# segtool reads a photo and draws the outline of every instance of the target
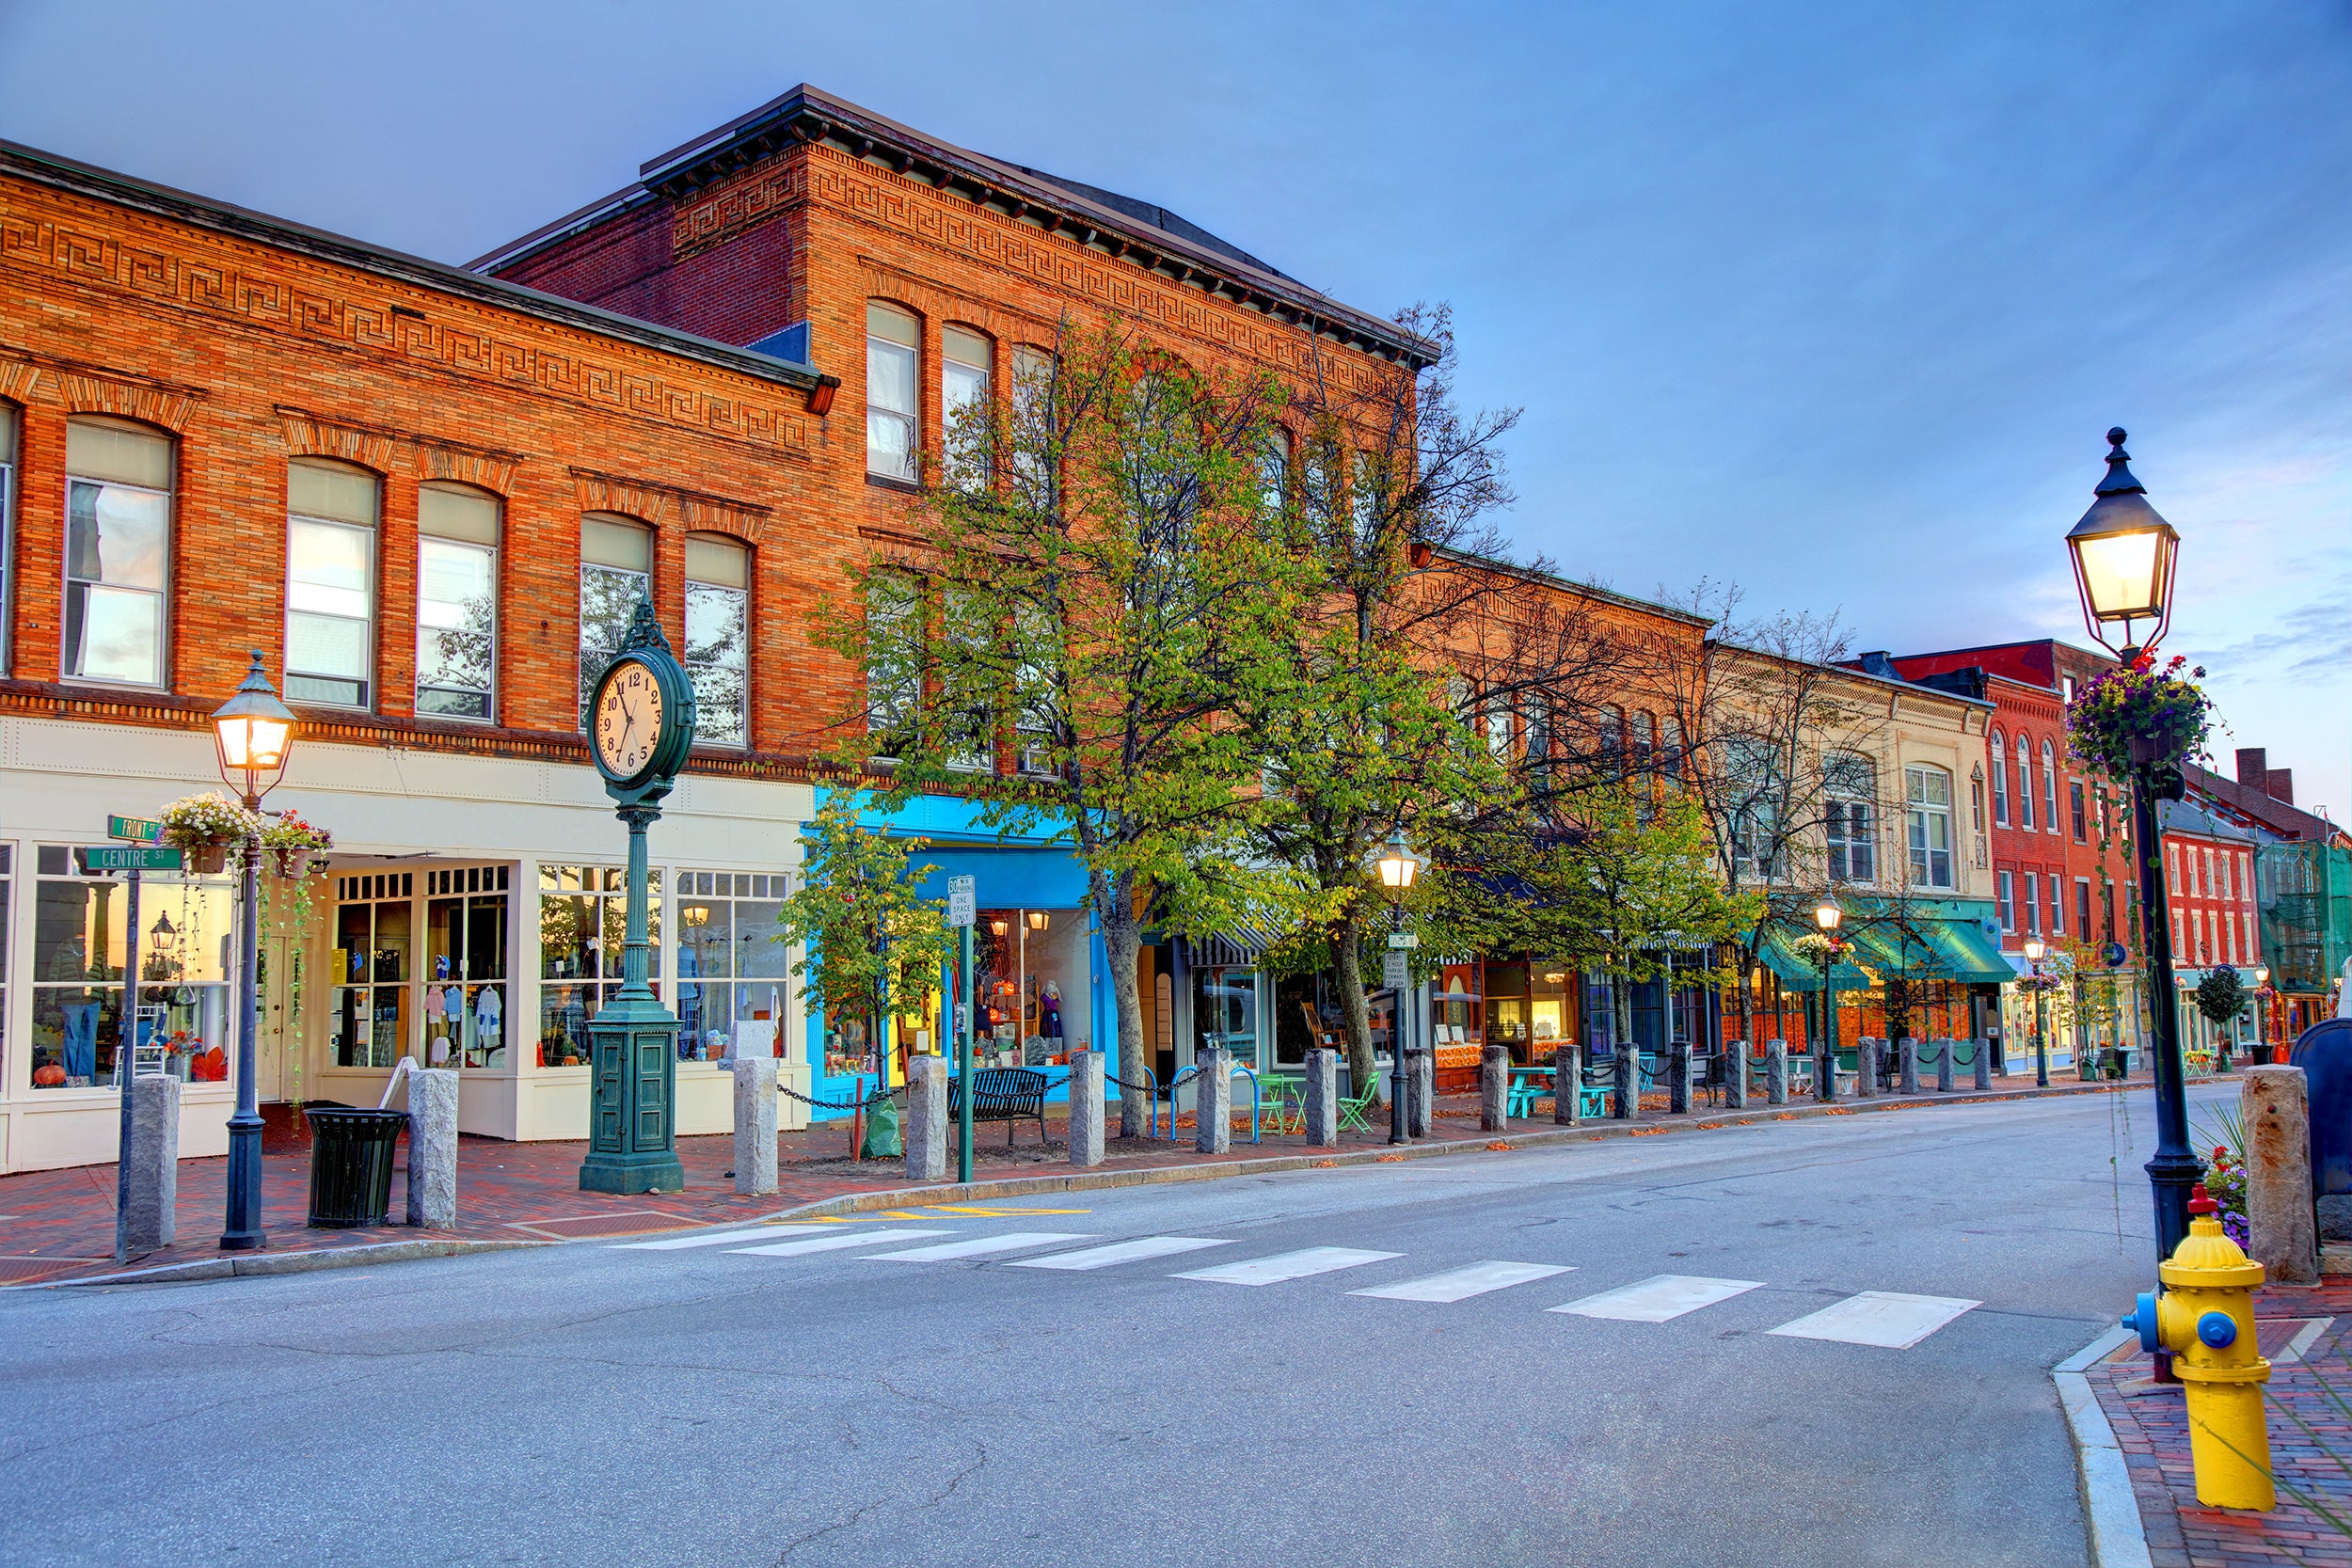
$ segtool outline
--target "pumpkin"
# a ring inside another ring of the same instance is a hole
[[[61,1086],[67,1082],[67,1073],[60,1065],[49,1064],[36,1069],[32,1075],[32,1084],[37,1086]]]

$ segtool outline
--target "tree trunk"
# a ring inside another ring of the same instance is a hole
[[[1329,929],[1334,967],[1344,1014],[1345,1049],[1353,1094],[1360,1096],[1375,1078],[1374,1056],[1370,1035],[1368,1005],[1361,974],[1359,921],[1356,904],[1352,901],[1347,911]],[[1402,996],[1396,1000],[1394,1014],[1400,1023],[1406,1007]]]
[[[1748,1048],[1754,1047],[1755,1012],[1751,987],[1755,963],[1754,956],[1742,947],[1736,950],[1735,960],[1737,983],[1739,1036]]]
[[[1117,1047],[1108,1063],[1120,1082],[1120,1136],[1132,1138],[1144,1135],[1150,1112],[1146,1090],[1130,1086],[1150,1082],[1138,1068],[1148,1054],[1137,985],[1140,928],[1134,909],[1132,875],[1111,877],[1093,872],[1090,877],[1091,889],[1101,923],[1116,1017]]]

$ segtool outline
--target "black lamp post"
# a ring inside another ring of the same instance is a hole
[[[1374,863],[1391,908],[1392,932],[1402,932],[1403,904],[1420,869],[1420,861],[1414,856],[1398,826]],[[1389,1142],[1395,1145],[1408,1142],[1406,1053],[1409,986],[1395,987],[1394,1025],[1392,1030],[1391,1121]]]
[[[244,845],[241,895],[241,963],[235,1108],[228,1125],[230,1137],[225,1228],[219,1243],[223,1250],[254,1250],[263,1245],[262,1212],[262,1123],[257,1107],[256,1042],[258,1028],[258,900],[261,844],[257,834]],[[260,650],[252,650],[250,669],[231,698],[211,716],[221,774],[250,812],[259,812],[261,800],[282,777],[293,744],[296,717],[279,701],[265,673]]]
[[[2047,951],[2046,944],[2039,936],[2026,938],[2023,950],[2033,971],[2035,1005],[2035,1028],[2034,1038],[2036,1061],[2037,1086],[2049,1087],[2048,1057],[2044,1016],[2044,975],[2042,965]]]
[[[2158,796],[2172,798],[2180,786],[2162,736],[2149,735],[2132,738],[2133,845],[2139,893],[2143,945],[2156,1036],[2153,1058],[2158,1148],[2145,1167],[2151,1180],[2160,1264],[2187,1234],[2189,1197],[2205,1170],[2187,1142],[2185,1072],[2156,812]],[[2107,473],[2094,489],[2095,501],[2066,537],[2088,627],[2093,638],[2127,666],[2152,657],[2169,625],[2179,535],[2147,500],[2144,488],[2128,468],[2124,429],[2108,431]],[[2137,622],[2152,623],[2143,641],[2134,631]],[[2117,627],[2120,641],[2110,642],[2107,632]]]
[[[1825,897],[1814,911],[1817,925],[1825,941],[1821,957],[1823,1009],[1822,1056],[1819,1069],[1817,1098],[1822,1103],[1834,1102],[1836,1097],[1836,1080],[1838,1025],[1833,967],[1845,946],[1837,935],[1844,912],[1834,897]]]

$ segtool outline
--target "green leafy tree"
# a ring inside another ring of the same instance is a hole
[[[2249,996],[2234,967],[2217,965],[2206,970],[2195,991],[2197,1009],[2217,1029],[2232,1025],[2245,1008]]]
[[[891,836],[863,821],[870,798],[854,789],[834,792],[801,832],[803,859],[801,879],[778,915],[784,938],[803,949],[791,971],[828,1021],[858,1020],[881,1048],[881,1023],[894,1002],[931,992],[951,947],[943,899],[923,897],[919,885],[936,867],[916,862],[928,841]]]

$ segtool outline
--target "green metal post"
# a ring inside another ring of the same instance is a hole
[[[957,1006],[957,1069],[959,1084],[958,1129],[958,1181],[968,1184],[973,1179],[973,1121],[972,1051],[976,1004],[974,927],[967,924],[959,929],[959,999]]]

